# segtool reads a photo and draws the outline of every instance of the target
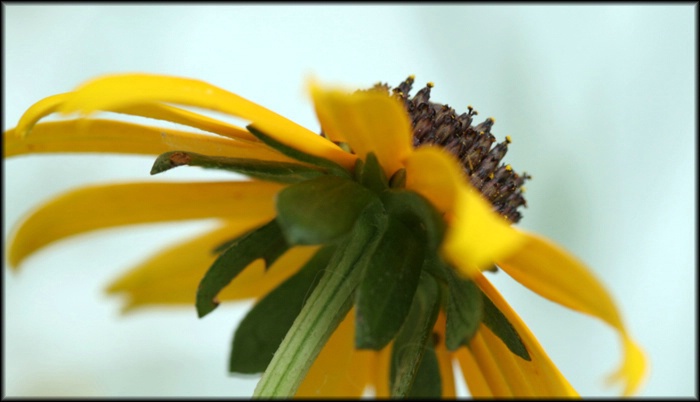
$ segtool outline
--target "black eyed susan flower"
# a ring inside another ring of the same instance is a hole
[[[510,138],[496,145],[491,130],[493,118],[473,126],[474,110],[459,115],[451,107],[430,101],[430,84],[411,97],[412,77],[391,90],[386,84],[352,93],[311,84],[311,94],[323,133],[322,137],[240,96],[197,80],[142,74],[99,77],[70,92],[49,97],[31,106],[14,129],[4,132],[4,156],[58,152],[97,152],[157,155],[151,174],[157,174],[184,165],[228,170],[248,176],[251,180],[185,183],[151,182],[90,186],[69,192],[42,205],[23,221],[10,239],[9,260],[14,267],[44,246],[67,237],[107,227],[152,222],[216,218],[220,225],[210,232],[159,252],[111,284],[108,291],[127,296],[126,311],[149,305],[194,304],[200,318],[210,313],[222,301],[256,299],[255,305],[240,324],[233,339],[229,370],[240,373],[263,373],[255,396],[360,396],[369,387],[378,396],[455,396],[453,361],[458,361],[473,396],[572,396],[577,394],[520,318],[487,279],[485,271],[500,269],[542,297],[603,320],[619,333],[623,347],[623,362],[612,378],[622,381],[627,396],[639,387],[646,368],[644,355],[629,335],[609,294],[579,261],[548,240],[514,228],[523,205],[522,183],[529,177],[502,163]],[[193,127],[211,135],[96,118],[94,112],[110,112],[147,117]],[[251,122],[245,129],[185,109],[181,106],[201,108],[231,115]],[[50,113],[79,114],[78,118],[44,123],[38,121]]]

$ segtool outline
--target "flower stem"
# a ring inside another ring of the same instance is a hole
[[[369,259],[381,233],[377,225],[359,222],[345,243],[339,245],[317,286],[311,294],[279,347],[255,389],[253,397],[289,397],[293,396],[322,348],[352,307],[354,291],[359,283],[363,267]]]

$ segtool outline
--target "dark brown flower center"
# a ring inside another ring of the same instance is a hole
[[[471,125],[477,113],[470,105],[468,111],[459,115],[450,106],[430,101],[430,93],[433,86],[430,82],[412,97],[408,97],[415,79],[412,75],[393,89],[386,84],[376,84],[373,89],[389,92],[403,101],[412,122],[414,147],[430,144],[440,146],[452,153],[461,163],[472,184],[490,201],[496,211],[515,224],[522,218],[518,208],[527,204],[523,196],[523,183],[532,177],[524,173],[520,176],[509,165],[500,163],[507,151],[510,138],[506,136],[505,141],[495,144],[495,137],[490,133],[495,119],[489,118],[475,126]]]

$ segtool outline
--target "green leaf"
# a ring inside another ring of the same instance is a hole
[[[376,196],[370,191],[355,182],[335,176],[324,176],[287,187],[278,193],[276,205],[278,214],[277,219],[288,241],[292,244],[324,244],[335,240],[347,234],[352,228],[361,212],[371,201],[376,200]]]
[[[432,341],[432,331],[438,314],[440,295],[438,285],[430,275],[421,275],[421,280],[409,313],[394,342],[392,350],[390,373],[390,388],[392,397],[405,397],[410,395],[419,373],[424,354],[429,347],[428,342]]]
[[[437,252],[445,233],[446,225],[440,214],[432,205],[429,201],[417,193],[406,190],[392,190],[381,193],[381,199],[388,211],[406,223],[407,226],[414,227],[420,227],[427,232],[428,247],[433,252]]]
[[[394,337],[404,322],[408,313],[418,285],[425,254],[425,234],[420,230],[406,226],[393,215],[389,215],[387,228],[365,271],[356,295],[356,331],[355,342],[357,348],[379,350],[385,347]]]
[[[249,125],[245,128],[264,143],[270,147],[287,156],[296,160],[323,168],[328,170],[331,174],[342,177],[349,178],[351,177],[349,172],[341,166],[333,161],[303,152],[278,141],[272,137],[267,135],[252,125]]]
[[[483,323],[497,336],[501,339],[511,352],[529,362],[531,358],[524,343],[515,329],[505,316],[493,303],[487,296],[482,293],[482,298],[484,306],[483,313]]]
[[[453,273],[447,274],[448,284],[448,297],[446,309],[446,345],[449,350],[453,351],[463,344],[468,342],[476,332],[482,319],[483,304],[481,291],[473,281],[464,279],[458,277]]]
[[[277,222],[274,220],[242,236],[225,250],[215,261],[206,273],[199,285],[196,296],[196,307],[199,318],[203,317],[217,307],[218,303],[215,298],[222,289],[226,286],[253,261],[262,258],[268,267],[281,255],[287,250],[288,246]]]
[[[442,395],[442,384],[438,359],[432,342],[428,341],[420,364],[411,388],[406,396],[410,398],[422,398],[439,399]]]
[[[406,172],[405,168],[401,168],[395,172],[389,180],[389,185],[391,188],[400,189],[405,187],[406,179]]]
[[[317,252],[299,271],[263,298],[249,311],[236,330],[232,346],[229,365],[229,371],[234,372],[248,374],[264,372],[289,329],[300,312],[306,300],[317,284],[333,253],[333,248],[327,247]]]
[[[380,164],[374,153],[370,153],[366,156],[366,160],[362,163],[357,164],[356,169],[356,175],[359,182],[364,186],[377,193],[381,192],[388,188],[388,181]]]
[[[181,151],[162,153],[156,160],[151,170],[151,175],[157,174],[182,165],[195,166],[206,168],[219,169],[231,171],[262,180],[284,183],[294,183],[318,177],[327,174],[327,170],[320,168],[291,163],[275,161],[265,161],[253,159],[237,158],[231,158],[219,156],[210,156]]]

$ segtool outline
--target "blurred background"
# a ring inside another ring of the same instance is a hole
[[[526,185],[528,206],[519,227],[550,237],[586,262],[612,293],[632,334],[648,353],[652,369],[640,396],[697,397],[696,165],[696,5],[650,6],[407,6],[126,6],[24,5],[3,3],[4,37],[3,129],[13,128],[24,110],[41,98],[68,90],[97,75],[119,72],[147,72],[198,78],[242,95],[316,131],[318,127],[304,84],[308,77],[352,87],[367,87],[379,81],[394,85],[414,73],[417,88],[434,81],[433,99],[463,111],[471,104],[479,111],[478,122],[492,115],[497,120],[493,131],[500,142],[508,134],[514,140],[504,161],[534,176]],[[119,274],[167,244],[204,231],[211,222],[188,222],[106,230],[62,241],[27,259],[19,273],[10,272],[5,259],[3,272],[4,396],[251,396],[257,377],[232,377],[226,372],[231,335],[249,304],[226,305],[199,321],[193,308],[149,309],[120,316],[120,300],[104,295],[103,288]],[[606,386],[605,377],[616,369],[621,357],[617,334],[600,322],[548,302],[500,273],[491,277],[573,385],[583,396],[616,396],[621,390]],[[23,156],[3,162],[4,184],[3,232],[5,239],[25,214],[50,197],[82,185],[115,181],[148,180],[152,158],[129,156],[54,156]],[[224,177],[215,172],[184,169],[170,178]],[[469,395],[462,383],[460,395]]]

